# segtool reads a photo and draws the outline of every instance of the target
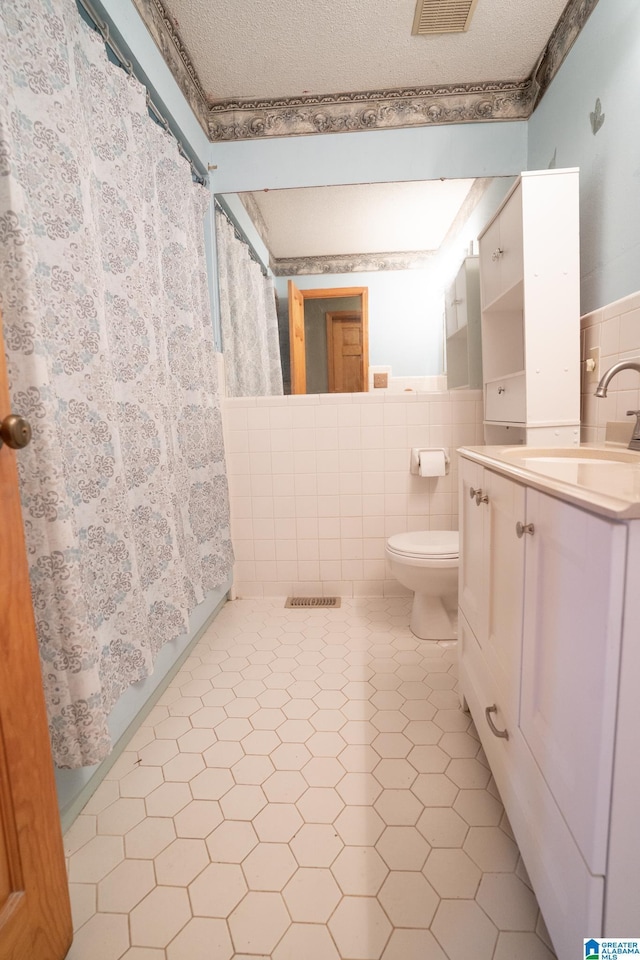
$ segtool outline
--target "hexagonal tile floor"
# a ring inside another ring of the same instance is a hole
[[[392,598],[344,600],[339,610],[285,609],[281,600],[241,600],[226,604],[64,838],[76,935],[67,960],[309,960],[494,960],[554,960],[540,912],[472,722],[457,705],[455,642],[420,642],[408,629],[409,601]]]

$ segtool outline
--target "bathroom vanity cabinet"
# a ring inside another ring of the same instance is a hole
[[[640,519],[622,520],[548,494],[542,483],[530,485],[486,464],[487,458],[462,449],[460,459],[460,521],[459,650],[461,698],[470,708],[559,959],[570,960],[582,949],[582,938],[636,936],[640,906],[640,830],[636,822],[640,773],[637,742],[640,729],[637,687],[640,680],[637,571],[640,560]],[[635,733],[623,726],[629,720]]]
[[[470,256],[465,258],[453,282],[445,292],[446,353],[447,357],[447,389],[464,388],[477,389],[482,387],[482,351],[481,334],[479,256]]]
[[[485,411],[485,438],[487,443],[579,443],[580,408],[579,365],[579,202],[577,169],[523,172],[480,235],[479,252],[482,316],[481,320]]]

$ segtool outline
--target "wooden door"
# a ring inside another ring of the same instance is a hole
[[[5,960],[63,960],[71,943],[72,931],[67,881],[52,764],[21,517],[15,452],[3,444],[0,448],[0,508],[1,512],[0,555],[0,959]],[[0,421],[10,413],[0,321]]]
[[[326,313],[327,333],[328,381],[329,392],[344,393],[363,392],[365,383],[363,331],[362,317],[360,312],[339,311]]]
[[[304,298],[302,293],[290,279],[288,285],[290,360],[291,394],[306,394],[306,366],[304,316]]]

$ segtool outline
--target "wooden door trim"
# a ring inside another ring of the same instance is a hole
[[[299,291],[304,301],[308,299],[334,299],[359,296],[361,300],[360,309],[362,324],[363,370],[363,392],[368,392],[369,339],[368,332],[368,287],[342,287],[338,288],[317,288]],[[299,290],[290,278],[288,282],[289,300],[289,334],[290,338],[289,349],[291,372],[291,393],[306,393],[306,370],[305,373],[305,385],[303,389],[299,390],[294,389],[294,366],[291,317],[291,289]],[[304,347],[304,335],[302,341]]]
[[[304,297],[293,281],[289,278],[288,285],[289,342],[291,394],[306,394],[306,366],[304,320]],[[296,310],[299,297],[301,297],[302,313],[301,322]]]
[[[306,290],[301,290],[304,299],[333,299],[347,297],[357,296],[366,294],[368,291],[368,287],[342,287],[340,288],[317,288]]]
[[[0,677],[0,760],[5,766],[0,802],[4,808],[0,824],[9,861],[8,878],[13,888],[0,914],[0,956],[15,960],[63,960],[71,943],[72,927],[67,878],[36,635],[21,511],[15,451],[4,445],[0,448],[0,503],[2,507],[2,541],[0,547],[0,643],[3,661]],[[10,412],[0,316],[0,419]]]

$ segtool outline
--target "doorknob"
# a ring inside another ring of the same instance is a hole
[[[32,430],[29,422],[24,418],[15,414],[10,414],[4,418],[0,424],[0,448],[4,442],[9,447],[15,449],[20,449],[28,445],[32,436]]]

